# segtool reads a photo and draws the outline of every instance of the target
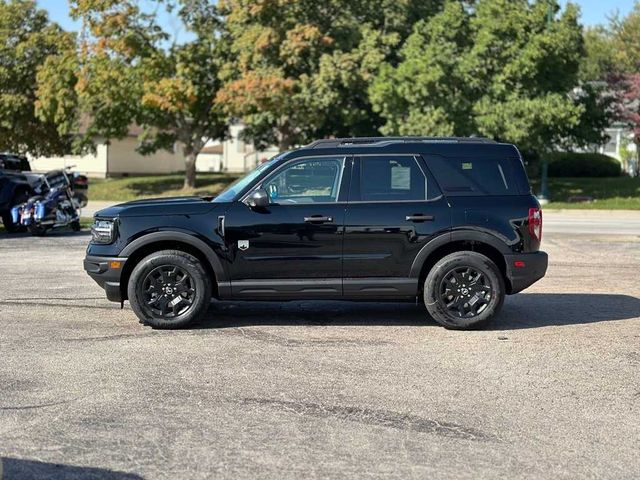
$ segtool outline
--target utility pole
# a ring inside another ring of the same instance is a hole
[[[549,201],[548,176],[548,159],[545,155],[542,160],[542,168],[541,177],[540,192],[538,196],[538,200],[541,205],[546,205]],[[547,29],[550,30],[552,26],[554,13],[553,8],[555,0],[548,0],[547,11]]]

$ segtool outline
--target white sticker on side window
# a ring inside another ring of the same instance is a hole
[[[391,169],[391,188],[399,190],[410,190],[411,174],[411,167],[393,166]]]

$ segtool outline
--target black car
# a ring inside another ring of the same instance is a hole
[[[28,199],[32,191],[34,179],[33,176],[24,172],[30,172],[30,165],[26,157],[21,156],[9,153],[0,153],[0,218],[4,226],[7,231],[15,231],[20,228],[13,223],[11,215],[11,208],[24,202]]]
[[[98,211],[83,267],[104,288],[108,299],[119,303],[127,299],[142,323],[159,328],[180,328],[203,317],[212,297],[227,300],[274,300],[333,299],[373,301],[423,301],[429,314],[446,328],[467,329],[485,325],[501,308],[505,295],[519,292],[545,276],[548,255],[540,251],[542,220],[540,207],[530,188],[520,154],[515,146],[476,138],[385,137],[323,140],[269,160],[214,198],[183,197],[134,201]]]

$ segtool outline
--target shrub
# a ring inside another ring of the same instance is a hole
[[[603,154],[597,153],[557,152],[548,155],[549,165],[549,170],[548,172],[550,177],[616,177],[621,175],[621,164],[614,158]]]

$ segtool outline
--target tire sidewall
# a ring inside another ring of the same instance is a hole
[[[427,276],[424,285],[424,296],[425,306],[431,315],[437,322],[450,329],[475,329],[486,325],[499,311],[503,305],[505,294],[505,283],[502,275],[493,261],[480,253],[467,251],[469,252],[457,252],[444,257],[436,263]],[[494,293],[487,308],[478,315],[470,318],[458,317],[450,313],[440,297],[440,285],[446,274],[454,268],[464,266],[471,267],[480,271],[486,276]]]
[[[128,296],[132,309],[142,323],[160,329],[172,329],[185,327],[201,319],[206,312],[211,299],[211,283],[206,272],[198,259],[186,253],[177,251],[161,251],[150,255],[139,262],[133,270],[128,283],[127,290]],[[193,304],[188,312],[172,320],[150,315],[142,306],[144,301],[142,289],[144,279],[153,269],[165,265],[174,265],[184,269],[191,277],[195,285],[195,296]]]

